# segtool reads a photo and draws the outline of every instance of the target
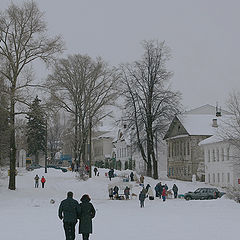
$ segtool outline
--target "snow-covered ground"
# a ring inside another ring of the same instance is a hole
[[[121,240],[125,239],[150,240],[157,240],[161,239],[170,240],[214,240],[239,239],[240,204],[228,199],[225,197],[215,200],[204,200],[187,201],[183,199],[168,199],[164,202],[158,198],[153,201],[145,200],[145,208],[139,208],[139,202],[137,198],[128,201],[124,200],[108,200],[108,194],[107,187],[110,182],[105,176],[106,170],[100,168],[100,176],[91,179],[87,181],[78,181],[75,177],[75,173],[70,172],[64,173],[61,170],[49,169],[46,175],[43,168],[29,172],[19,169],[19,174],[17,177],[17,187],[16,191],[11,191],[7,189],[8,183],[8,178],[5,173],[5,178],[0,178],[0,239],[7,240],[61,240],[65,239],[62,223],[58,218],[57,214],[59,203],[66,198],[67,191],[73,191],[75,199],[79,200],[82,195],[86,193],[90,195],[93,204],[96,210],[96,216],[93,221],[93,229],[94,233],[89,238],[93,240]],[[202,183],[196,183],[168,180],[161,181],[167,183],[170,189],[175,182],[179,189],[179,193],[184,193],[206,185]],[[37,173],[40,177],[44,175],[47,181],[44,189],[40,188],[34,188],[34,182],[33,178]],[[145,184],[149,183],[153,188],[158,181],[149,178],[145,178]],[[133,192],[138,194],[142,188],[134,184]],[[50,204],[51,199],[56,200],[55,204]],[[117,177],[112,180],[112,182],[121,180]],[[77,234],[76,239],[82,239],[82,236]]]

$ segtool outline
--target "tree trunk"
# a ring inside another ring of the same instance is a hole
[[[15,133],[15,100],[13,96],[14,96],[14,90],[12,90],[12,96],[10,102],[11,100],[10,113],[10,172],[9,185],[9,189],[11,190],[15,190],[16,188],[16,178],[15,180],[16,174],[16,152]]]
[[[92,139],[91,141],[92,133],[92,120],[90,116],[89,123],[89,178],[93,177],[92,176],[92,165],[91,167],[92,163],[92,150],[91,152],[92,148],[91,150],[92,146]]]

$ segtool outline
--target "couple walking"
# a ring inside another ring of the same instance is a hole
[[[90,198],[87,194],[83,195],[81,199],[80,198],[81,203],[79,204],[77,200],[73,199],[73,193],[68,191],[67,195],[67,199],[63,200],[59,206],[58,215],[61,220],[63,219],[63,226],[65,231],[66,239],[67,240],[74,240],[75,238],[75,226],[77,222],[78,218],[79,220],[79,234],[82,234],[83,240],[88,240],[89,238],[89,234],[92,233],[92,218],[94,218],[95,214],[95,210],[93,206],[90,202]]]

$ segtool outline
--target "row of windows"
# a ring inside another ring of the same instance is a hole
[[[189,141],[178,141],[170,143],[169,142],[168,151],[168,156],[170,157],[179,156],[183,156],[190,155],[190,145]]]
[[[191,166],[189,165],[186,167],[169,167],[169,176],[187,176],[192,175]]]
[[[212,150],[208,149],[207,154],[208,163],[209,162],[213,162],[226,161],[224,160],[228,161],[229,159],[230,149],[229,146],[226,150],[225,148],[225,154],[224,152],[224,148],[220,148],[219,150],[219,148],[213,149]]]
[[[117,157],[120,158],[127,157],[129,154],[127,148],[119,148],[121,149],[117,149]]]
[[[208,183],[230,183],[230,173],[224,174],[226,173],[218,173],[214,174],[216,173],[210,174],[209,172],[208,177]]]

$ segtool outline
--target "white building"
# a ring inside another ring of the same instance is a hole
[[[215,133],[213,136],[206,139],[200,142],[199,145],[203,147],[204,152],[205,174],[205,182],[216,186],[223,187],[233,187],[240,188],[240,166],[239,161],[240,163],[239,155],[240,157],[240,151],[227,140],[223,140],[220,133],[223,121],[218,118],[218,129],[217,127]]]

